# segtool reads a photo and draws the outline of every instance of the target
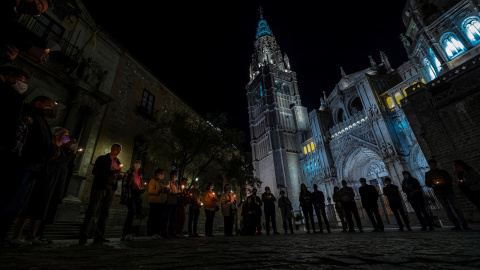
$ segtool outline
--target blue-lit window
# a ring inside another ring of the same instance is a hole
[[[288,85],[289,84],[285,83],[283,85],[284,94],[290,95],[288,94],[290,94],[290,90]]]
[[[442,68],[440,61],[438,59],[431,48],[429,49],[429,53],[435,65],[437,72],[441,72]]]
[[[279,82],[279,81],[276,80],[275,82],[275,86],[276,90],[275,88],[276,92],[282,93],[281,92],[281,86]]]
[[[449,59],[452,59],[466,51],[465,47],[458,39],[453,33],[449,33],[445,35],[444,36],[441,42],[447,55]]]
[[[474,45],[480,42],[480,23],[478,18],[471,18],[464,21],[464,28],[467,35],[470,40]]]
[[[424,62],[424,66],[425,66],[427,70],[431,80],[434,80],[437,76],[436,72],[431,63],[426,57],[423,62]]]
[[[261,83],[259,86],[259,93],[262,98],[264,94],[263,91],[263,87]]]

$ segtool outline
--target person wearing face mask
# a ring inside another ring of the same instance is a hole
[[[265,221],[266,225],[266,229],[267,235],[270,235],[270,222],[272,222],[273,234],[280,234],[277,232],[276,223],[276,218],[275,205],[276,197],[272,194],[270,189],[269,187],[265,187],[265,191],[262,195],[262,200],[264,204]]]
[[[18,174],[14,177],[16,181],[10,181],[11,185],[7,185],[9,194],[5,202],[2,203],[0,210],[0,235],[1,239],[5,238],[12,224],[20,211],[27,201],[30,192],[35,182],[40,181],[44,181],[47,175],[47,163],[54,154],[55,150],[55,146],[53,143],[52,134],[49,126],[46,117],[50,117],[54,114],[46,114],[47,111],[54,111],[55,104],[50,98],[43,96],[38,96],[32,100],[31,104],[25,104],[21,114],[32,118],[32,122],[29,126],[27,134],[20,159],[18,162]],[[14,246],[18,244],[22,245],[25,243],[14,243]]]
[[[237,208],[236,201],[236,195],[233,194],[231,189],[231,185],[227,183],[224,187],[224,191],[222,195],[221,196],[221,206],[222,214],[224,217],[224,232],[225,236],[233,236],[233,231],[234,219],[236,212]]]
[[[30,225],[27,235],[26,240],[30,242],[34,245],[44,245],[48,243],[46,240],[41,239],[40,234],[37,234],[42,223],[52,224],[59,204],[62,200],[66,176],[68,172],[67,167],[69,158],[60,146],[69,142],[68,130],[58,127],[53,129],[53,141],[55,148],[54,152],[47,164],[47,174],[45,179],[35,184],[25,207],[20,214],[15,225],[12,242],[18,242],[21,234],[28,218],[30,221]],[[44,234],[42,229],[41,234]]]
[[[133,165],[124,175],[122,183],[122,193],[126,198],[126,205],[128,210],[121,239],[121,241],[133,241],[133,235],[131,234],[133,222],[135,216],[142,206],[141,203],[141,195],[144,193],[145,189],[143,182],[143,175],[141,171],[140,172],[142,162],[139,160],[135,160]]]
[[[148,185],[148,189],[150,210],[147,222],[147,235],[152,236],[153,239],[157,240],[161,238],[166,236],[164,222],[164,217],[166,209],[166,203],[168,190],[165,186],[169,183],[164,179],[164,170],[159,168],[155,172],[155,178],[151,179]]]
[[[260,197],[258,196],[257,195],[257,189],[253,187],[251,196],[254,198],[254,203],[258,206],[260,210],[258,211],[256,211],[257,216],[256,217],[256,232],[258,235],[262,235],[262,226],[261,221],[262,213],[261,208],[263,205],[263,203]]]
[[[200,237],[197,232],[197,228],[198,218],[200,213],[200,209],[203,204],[201,200],[201,196],[199,188],[199,184],[196,180],[193,185],[193,189],[190,190],[190,204],[188,222],[188,229],[189,237]]]
[[[408,171],[403,171],[402,174],[404,178],[402,185],[402,191],[407,195],[407,199],[414,211],[422,227],[422,231],[427,231],[427,225],[429,226],[429,230],[433,231],[434,229],[433,224],[433,220],[426,208],[425,200],[424,199],[421,185],[417,179],[412,177]]]
[[[373,232],[384,232],[384,227],[383,222],[380,215],[377,201],[379,196],[376,188],[372,185],[368,185],[365,178],[360,178],[361,187],[359,188],[359,192],[361,197],[362,205],[366,212],[374,228]]]
[[[185,213],[185,207],[189,202],[189,197],[190,197],[187,189],[186,188],[188,183],[188,179],[183,177],[180,183],[181,193],[179,198],[178,205],[176,211],[175,219],[174,234],[176,235],[183,236],[183,230],[185,223],[186,218]]]
[[[211,181],[209,184],[208,182],[206,189],[204,193],[204,208],[206,216],[205,229],[205,235],[208,237],[213,237],[213,223],[215,215],[216,210],[217,211],[218,207],[218,203],[219,199],[214,190],[214,185]]]
[[[170,173],[170,181],[168,185],[167,205],[168,209],[167,211],[168,229],[168,236],[174,238],[178,238],[178,236],[174,234],[175,220],[176,214],[176,210],[178,206],[180,197],[182,191],[179,184],[178,179],[179,174],[177,170],[172,170]]]

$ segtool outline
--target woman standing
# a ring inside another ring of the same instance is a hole
[[[237,207],[236,202],[236,195],[232,194],[230,184],[226,184],[224,187],[224,192],[221,196],[221,204],[222,214],[224,217],[224,230],[225,236],[233,236],[233,224],[236,211]]]
[[[168,183],[164,178],[164,170],[159,168],[155,172],[155,178],[151,179],[148,185],[149,201],[150,209],[149,216],[147,222],[147,235],[151,235],[153,239],[158,239],[166,236],[165,231],[165,227],[163,223],[164,212],[166,211],[166,204],[168,189],[166,187]]]
[[[121,241],[132,241],[133,239],[131,232],[134,217],[141,207],[141,195],[145,190],[142,181],[143,174],[140,172],[141,164],[141,160],[135,160],[133,167],[128,170],[125,174],[122,183],[122,193],[126,192],[125,193],[128,212],[124,225],[124,228],[122,236]]]
[[[335,185],[332,197],[334,202],[335,202],[335,209],[340,219],[342,226],[343,229],[342,232],[347,232],[347,222],[345,218],[345,214],[341,199],[340,195],[339,194],[339,187]]]
[[[218,205],[217,204],[219,200],[217,196],[214,191],[214,184],[211,182],[207,184],[206,190],[204,193],[204,208],[206,216],[205,228],[205,232],[207,237],[213,237],[213,223],[215,215],[216,210],[218,209]]]
[[[309,219],[312,225],[313,233],[316,233],[315,229],[315,225],[313,215],[312,194],[307,190],[306,185],[302,183],[301,186],[301,190],[299,198],[300,204],[301,207],[304,214],[306,227],[307,229],[307,233],[310,233]]]
[[[255,203],[255,199],[253,196],[249,196],[246,201],[243,205],[242,207],[243,227],[243,235],[255,235],[256,225],[256,220],[258,213],[258,211],[261,211],[257,204]]]
[[[455,178],[459,188],[461,191],[467,198],[473,204],[480,210],[480,174],[471,167],[461,160],[455,160],[454,162]]]

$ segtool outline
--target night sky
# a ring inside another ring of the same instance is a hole
[[[292,70],[296,72],[303,105],[310,111],[319,106],[322,91],[329,93],[340,79],[340,65],[349,74],[369,67],[368,55],[372,55],[380,63],[379,51],[385,51],[394,69],[408,60],[398,34],[405,32],[401,16],[406,1],[389,1],[381,0],[359,1],[221,1],[132,1],[129,5],[105,3],[110,1],[83,0],[95,21],[110,33],[174,92],[197,111],[203,114],[210,112],[227,112],[230,126],[246,132],[248,141],[248,121],[246,91],[245,87],[249,79],[248,71],[259,17],[258,8],[262,4],[266,19],[282,51],[289,56]]]

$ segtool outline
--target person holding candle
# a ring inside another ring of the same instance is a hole
[[[325,206],[325,199],[324,195],[322,191],[318,190],[318,187],[315,183],[313,186],[314,190],[312,193],[312,197],[314,209],[315,211],[320,229],[320,233],[323,233],[323,228],[321,220],[323,216],[323,219],[328,233],[331,233],[329,223],[326,215]]]
[[[453,179],[448,172],[437,167],[437,161],[431,158],[428,162],[430,170],[425,173],[425,185],[429,187],[433,188],[435,194],[442,207],[450,220],[455,226],[452,230],[462,230],[462,226],[464,230],[469,230],[467,221],[464,217],[463,213],[458,204],[453,188]]]
[[[293,234],[294,234],[293,230],[292,217],[293,216],[292,211],[293,209],[292,204],[288,197],[285,197],[285,191],[281,189],[280,193],[280,197],[278,200],[278,207],[280,208],[283,222],[283,227],[286,235],[288,231],[287,226],[287,220],[292,235]]]
[[[141,203],[141,196],[145,189],[143,183],[143,175],[141,171],[141,160],[135,160],[133,165],[124,175],[122,183],[122,193],[125,193],[127,202],[126,206],[128,210],[121,239],[121,241],[132,241],[133,239],[131,232],[133,221],[136,214],[142,206]]]
[[[391,209],[395,216],[397,223],[399,227],[399,231],[403,231],[404,226],[402,222],[402,218],[405,224],[408,231],[412,230],[410,227],[408,217],[405,212],[402,201],[398,186],[392,184],[392,180],[387,176],[384,180],[386,185],[383,189],[383,193],[387,198]],[[400,217],[401,214],[401,219]]]
[[[200,182],[196,181],[193,184],[193,189],[190,190],[190,205],[189,212],[188,225],[188,229],[189,237],[200,237],[197,232],[197,226],[200,210],[200,208],[203,204],[201,200],[199,187],[199,183]]]
[[[263,203],[260,197],[258,196],[257,195],[257,190],[258,189],[254,188],[252,190],[252,195],[254,199],[254,203],[259,207],[260,211],[257,211],[256,214],[257,214],[256,221],[256,232],[258,235],[262,235],[262,230],[261,219],[262,213],[261,208],[263,204]]]
[[[205,233],[207,237],[213,237],[213,225],[215,214],[218,208],[218,201],[219,201],[218,197],[214,191],[214,184],[211,182],[209,182],[206,187],[206,189],[204,193],[204,208],[206,216],[205,229]]]
[[[227,183],[224,187],[224,191],[222,195],[220,200],[221,202],[221,206],[222,214],[224,217],[224,232],[225,236],[233,236],[233,231],[234,219],[237,208],[236,201],[236,197],[237,196],[232,193],[231,185]]]
[[[149,216],[147,222],[147,235],[152,236],[152,238],[156,240],[166,236],[165,230],[164,219],[168,189],[165,187],[168,183],[165,179],[163,169],[159,168],[155,170],[155,178],[151,179],[148,185],[149,202],[150,208]]]
[[[270,235],[270,222],[272,222],[273,234],[279,234],[277,231],[276,223],[276,219],[275,204],[276,198],[271,192],[269,186],[265,187],[265,191],[262,195],[262,200],[264,204],[265,222],[267,235]]]
[[[186,178],[182,178],[181,185],[181,192],[176,212],[174,234],[177,235],[183,235],[183,229],[185,222],[186,219],[185,214],[185,206],[188,204],[189,200],[189,194],[187,189],[186,188],[187,182],[188,184],[188,179]]]
[[[302,183],[301,186],[301,190],[299,198],[300,205],[302,209],[305,219],[305,224],[307,229],[307,233],[310,234],[310,227],[309,222],[311,223],[313,231],[313,233],[316,233],[315,229],[315,225],[313,215],[312,194],[307,190],[306,185]]]
[[[468,200],[480,210],[480,174],[462,160],[455,160],[454,162],[455,178],[459,188],[463,194],[467,197]]]
[[[402,191],[407,195],[407,199],[414,211],[422,227],[422,231],[427,231],[427,225],[429,226],[429,230],[433,231],[434,230],[432,218],[427,210],[423,194],[421,185],[417,179],[412,177],[408,171],[403,171],[402,174],[404,178],[402,185]]]
[[[174,234],[176,212],[179,202],[180,196],[182,192],[181,188],[178,182],[178,171],[173,169],[170,173],[170,181],[168,184],[167,207],[167,217],[168,231],[169,237],[177,238],[178,236]]]
[[[123,147],[119,144],[113,144],[110,153],[102,156],[98,157],[92,170],[94,176],[88,208],[86,212],[84,220],[80,228],[79,237],[79,244],[86,244],[88,234],[95,218],[98,215],[95,232],[94,243],[107,243],[110,241],[104,238],[106,225],[107,220],[108,220],[110,207],[113,200],[117,185],[118,180],[121,176],[120,160],[117,158]]]
[[[242,235],[255,235],[258,212],[258,211],[262,211],[261,210],[257,204],[255,203],[255,199],[253,195],[249,196],[248,195],[246,202],[243,204],[242,208],[243,226],[243,230]]]

